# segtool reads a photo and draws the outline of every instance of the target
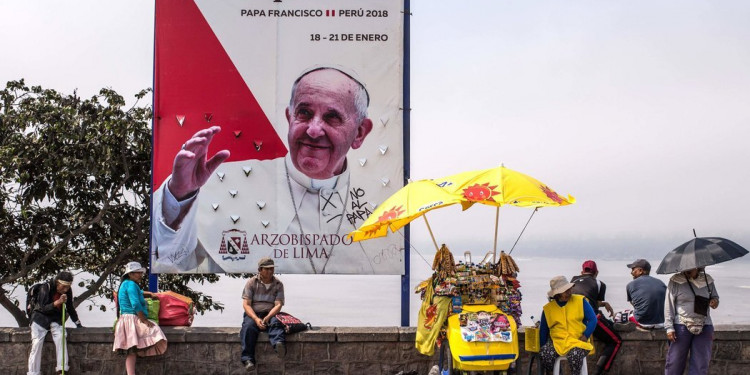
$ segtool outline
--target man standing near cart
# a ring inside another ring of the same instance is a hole
[[[571,282],[575,284],[572,290],[572,294],[578,294],[584,296],[595,310],[597,317],[597,324],[593,334],[596,339],[604,343],[605,347],[597,361],[595,375],[599,375],[609,371],[622,344],[622,340],[618,333],[614,331],[612,322],[603,315],[599,308],[604,307],[611,317],[615,315],[609,303],[605,301],[606,286],[604,282],[597,280],[598,272],[597,264],[592,260],[588,260],[583,263],[581,275],[572,277]]]

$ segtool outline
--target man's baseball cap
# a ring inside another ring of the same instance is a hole
[[[647,260],[643,259],[638,259],[632,263],[627,265],[628,268],[632,269],[638,267],[636,268],[641,268],[645,270],[646,271],[650,271],[651,267],[650,263]]]
[[[260,259],[258,263],[258,268],[273,268],[275,267],[273,259],[272,259],[269,257],[264,257]]]
[[[583,263],[582,267],[582,271],[584,272],[593,273],[597,273],[598,271],[597,264],[592,260],[588,260]]]

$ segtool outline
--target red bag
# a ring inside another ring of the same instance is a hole
[[[310,323],[304,323],[297,318],[287,313],[283,312],[279,312],[274,316],[284,325],[286,333],[295,333],[307,330],[312,328]]]
[[[191,326],[193,321],[195,312],[193,302],[190,298],[171,291],[167,291],[154,294],[160,299],[159,322],[159,326]]]

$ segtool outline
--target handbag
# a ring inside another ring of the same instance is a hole
[[[709,304],[710,299],[706,297],[695,295],[694,308],[694,312],[701,315],[705,316],[708,314]]]
[[[707,277],[704,272],[704,277],[706,277],[706,286],[710,295],[707,297],[696,295],[696,294],[689,279],[687,282],[694,296],[694,312],[699,315],[706,316],[708,315],[709,303],[712,296],[712,292],[708,283]]]
[[[285,332],[289,334],[304,331],[312,328],[311,323],[304,323],[299,319],[295,317],[290,314],[284,312],[280,312],[275,315],[275,318],[281,322],[284,326]]]
[[[712,297],[712,292],[708,283],[707,277],[704,272],[706,279],[706,286],[710,295],[707,297],[696,295],[690,280],[686,280],[694,296],[694,312],[702,317],[686,322],[686,327],[692,335],[701,335],[705,322],[705,318],[708,314],[709,304]]]

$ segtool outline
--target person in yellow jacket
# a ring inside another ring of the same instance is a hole
[[[587,341],[596,328],[597,320],[596,314],[590,304],[580,295],[573,295],[571,290],[574,284],[569,282],[565,276],[556,276],[550,280],[550,290],[547,294],[551,301],[543,307],[540,330],[540,351],[541,361],[548,374],[552,372],[556,358],[562,355],[567,357],[571,374],[579,374],[587,355],[593,348],[592,344]]]

